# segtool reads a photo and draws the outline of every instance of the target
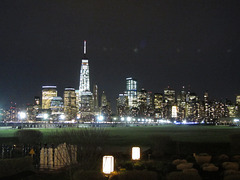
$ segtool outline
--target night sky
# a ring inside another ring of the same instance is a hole
[[[58,96],[63,96],[64,87],[73,87],[78,89],[81,60],[83,56],[83,40],[87,40],[87,55],[89,59],[91,88],[93,84],[97,84],[100,92],[104,89],[108,99],[114,106],[117,95],[125,90],[125,77],[133,77],[138,80],[139,90],[143,87],[148,91],[157,92],[163,92],[164,88],[169,86],[179,91],[183,85],[191,87],[191,91],[195,92],[202,98],[204,91],[208,90],[211,99],[223,99],[227,97],[235,102],[235,95],[240,93],[240,0],[225,0],[164,0],[80,0],[76,1],[66,0],[0,0],[0,107],[9,107],[11,101],[20,105],[33,102],[34,96],[41,96],[41,85],[58,85]]]

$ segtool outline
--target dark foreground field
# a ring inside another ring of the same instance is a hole
[[[222,160],[229,161],[240,152],[240,127],[216,126],[203,126],[169,125],[167,126],[149,126],[127,127],[89,128],[84,129],[82,128],[69,129],[65,128],[53,129],[32,129],[39,131],[30,132],[32,136],[25,131],[23,140],[18,132],[21,131],[14,129],[0,129],[0,143],[5,152],[0,153],[6,157],[0,162],[0,179],[3,177],[17,179],[21,176],[21,179],[82,179],[106,179],[102,177],[101,168],[101,159],[103,155],[110,154],[116,158],[116,165],[117,177],[114,179],[125,179],[128,177],[131,179],[161,179],[176,180],[176,176],[186,176],[184,173],[171,164],[174,159],[185,159],[194,165],[192,171],[197,171],[197,177],[190,177],[190,179],[225,179],[225,172],[221,164]],[[78,163],[76,167],[66,168],[59,171],[40,171],[36,168],[39,163],[39,150],[43,147],[52,147],[65,142],[78,145]],[[209,154],[212,158],[211,162],[215,164],[219,169],[215,172],[205,172],[200,164],[196,162],[193,153],[200,154],[200,153]],[[139,162],[132,162],[130,154],[132,146],[137,146],[141,147],[142,155],[142,160]],[[28,153],[31,147],[35,148],[36,154],[33,159],[35,163],[32,163],[32,159],[26,159],[25,155],[29,157]],[[16,148],[11,154],[11,147],[16,143]],[[36,140],[38,137],[39,132],[42,136],[41,140]],[[17,161],[17,154],[12,153],[15,151],[20,153]],[[181,173],[176,175],[170,173]],[[87,175],[92,178],[86,178]],[[5,148],[10,146],[10,149]],[[28,166],[25,165],[28,161]]]

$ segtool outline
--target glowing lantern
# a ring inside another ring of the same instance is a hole
[[[140,160],[140,148],[138,147],[132,147],[132,160]]]
[[[111,174],[114,170],[114,157],[112,156],[104,156],[103,159],[103,163],[102,170],[104,174]]]

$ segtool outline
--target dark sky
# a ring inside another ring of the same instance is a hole
[[[79,75],[81,59],[83,55],[83,40],[87,40],[87,49],[90,66],[91,85],[97,83],[100,91],[105,90],[108,99],[114,104],[119,93],[125,91],[125,78],[131,76],[138,80],[139,88],[143,87],[149,91],[156,92],[162,92],[168,85],[178,91],[182,85],[188,86],[201,97],[207,89],[211,98],[223,99],[227,97],[233,100],[236,94],[240,93],[240,0],[164,0],[80,0],[76,1],[66,0],[0,0],[0,107],[8,107],[11,100],[19,105],[33,102],[33,96],[41,96],[41,85],[57,85],[60,97],[63,93],[64,87],[79,87]]]

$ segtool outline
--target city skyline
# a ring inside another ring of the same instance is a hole
[[[208,89],[210,99],[223,99],[227,97],[235,103],[235,95],[240,92],[238,69],[239,63],[239,20],[238,1],[217,1],[207,2],[197,1],[193,4],[189,1],[177,2],[178,1],[166,2],[149,1],[115,2],[105,1],[98,3],[57,1],[53,2],[44,1],[38,2],[30,2],[26,1],[10,3],[6,1],[1,1],[1,10],[0,35],[1,39],[0,46],[1,75],[0,80],[0,107],[9,107],[11,101],[16,102],[20,105],[33,102],[33,96],[41,96],[41,85],[56,85],[59,91],[59,95],[63,97],[64,87],[73,87],[78,90],[79,80],[79,73],[82,57],[82,43],[85,38],[88,42],[88,54],[90,70],[90,87],[97,83],[99,95],[104,90],[109,100],[114,104],[119,93],[125,91],[125,81],[127,77],[137,78],[139,90],[143,87],[147,90],[161,94],[168,85],[178,92],[183,85],[187,88],[189,84],[202,100],[203,94]]]

